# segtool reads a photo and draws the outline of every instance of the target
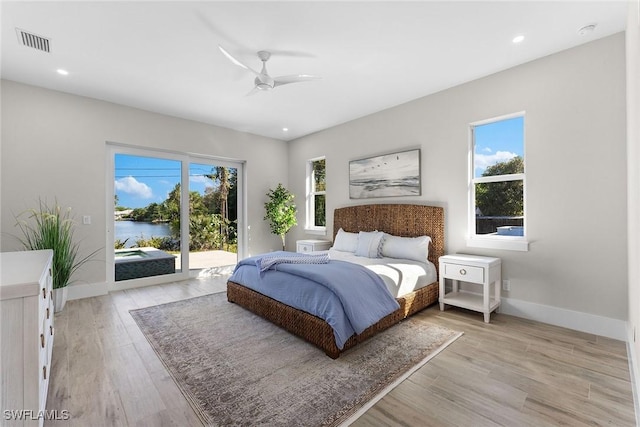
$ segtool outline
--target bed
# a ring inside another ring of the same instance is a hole
[[[438,301],[438,283],[437,278],[434,282],[396,298],[399,308],[358,334],[351,336],[340,350],[337,345],[332,327],[320,318],[271,298],[231,280],[227,284],[227,295],[228,301],[239,305],[319,347],[331,358],[336,359],[341,353],[411,315]],[[377,230],[396,236],[404,237],[431,236],[431,242],[429,246],[428,259],[435,267],[437,276],[438,260],[444,253],[444,208],[431,206],[410,204],[373,204],[352,206],[335,209],[334,214],[333,234],[334,239],[340,229],[346,232],[372,231]]]

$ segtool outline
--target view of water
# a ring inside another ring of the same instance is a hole
[[[125,241],[128,237],[125,247],[132,247],[137,239],[141,238],[148,239],[152,237],[165,237],[171,235],[169,225],[165,223],[154,223],[130,221],[115,221],[115,240]]]
[[[393,179],[351,179],[349,183],[349,190],[350,198],[360,198],[383,197],[415,195],[420,195],[420,183],[419,176],[407,176]]]

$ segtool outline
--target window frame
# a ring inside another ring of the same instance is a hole
[[[325,195],[325,216],[326,214],[326,189],[323,191],[315,191],[315,181],[313,164],[318,161],[323,160],[325,161],[325,189],[326,187],[326,156],[321,156],[307,160],[306,165],[306,213],[305,232],[309,234],[326,235],[326,226],[315,226],[315,195]]]
[[[522,251],[529,251],[527,218],[527,195],[526,174],[527,170],[526,161],[526,121],[525,112],[523,111],[474,122],[469,124],[468,165],[468,228],[467,243],[468,247]],[[497,175],[482,177],[475,177],[475,127],[515,118],[523,117],[523,153],[524,173]],[[523,185],[523,236],[500,236],[493,234],[476,234],[476,183],[507,182],[508,181],[522,181]]]

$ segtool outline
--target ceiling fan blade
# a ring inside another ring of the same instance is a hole
[[[292,83],[302,82],[306,81],[319,80],[322,78],[318,76],[308,75],[290,75],[288,76],[282,76],[274,78],[274,87]]]
[[[222,47],[223,46],[218,45],[220,51],[233,63],[259,76],[262,74],[257,71],[244,64],[238,60],[234,57]]]
[[[307,58],[316,58],[316,55],[314,55],[310,53],[302,51],[290,50],[269,50],[269,51],[273,56],[284,57]]]

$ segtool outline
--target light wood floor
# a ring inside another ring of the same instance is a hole
[[[634,409],[625,343],[605,338],[499,314],[492,315],[491,324],[483,324],[482,315],[453,308],[441,312],[435,305],[417,315],[444,326],[464,332],[463,336],[397,387],[358,420],[355,426],[531,426],[584,425],[635,426]],[[128,310],[225,290],[225,276],[115,292],[110,295],[68,302],[63,312],[56,315],[52,373],[47,409],[68,410],[71,417],[69,421],[46,421],[46,426],[200,426],[199,421],[129,314]]]

